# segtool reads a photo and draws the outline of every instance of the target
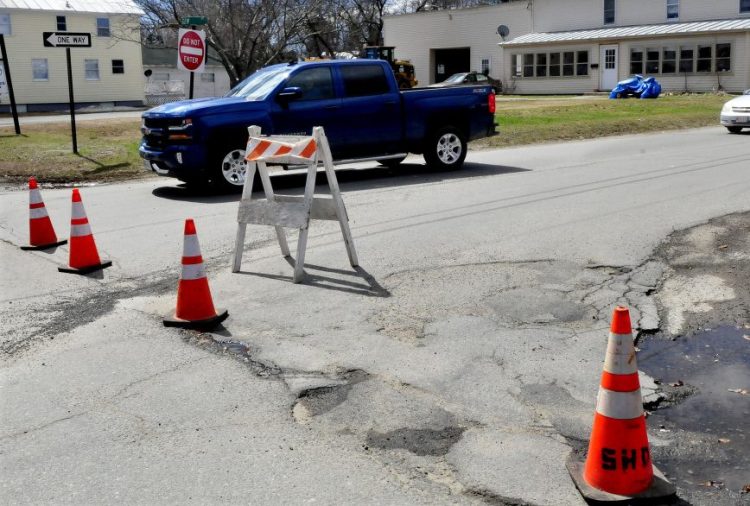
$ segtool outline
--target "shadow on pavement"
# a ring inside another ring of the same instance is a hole
[[[437,172],[421,164],[405,163],[393,170],[383,166],[360,168],[343,167],[336,170],[337,179],[344,192],[411,185],[478,177],[500,175],[529,171],[530,169],[509,166],[481,163],[467,162],[461,170],[444,172]],[[181,200],[200,203],[225,203],[239,200],[241,189],[227,192],[219,192],[203,188],[180,184],[176,186],[164,186],[155,188],[152,192],[153,196],[173,200]],[[270,177],[275,191],[280,190],[298,189],[303,192],[306,174],[302,171],[273,173]],[[328,185],[325,174],[320,168],[316,180],[316,185]],[[258,176],[256,175],[253,195],[262,196],[262,189]]]
[[[360,266],[354,267],[350,270],[337,269],[305,263],[305,275],[302,284],[318,288],[338,291],[371,297],[378,297],[387,298],[391,296],[390,292],[379,284],[375,278]],[[270,279],[287,281],[292,282],[292,275],[281,275],[247,271],[238,271],[239,274],[255,276]],[[364,283],[353,280],[345,279],[343,277],[360,277]],[[293,259],[286,257],[287,262],[293,267],[295,263]],[[333,275],[322,275],[310,271],[319,271]]]

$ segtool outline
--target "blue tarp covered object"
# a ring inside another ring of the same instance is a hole
[[[650,98],[657,98],[661,91],[661,85],[652,77],[645,78],[637,73],[634,77],[618,82],[617,86],[612,90],[609,96],[610,99],[636,97],[643,99]]]

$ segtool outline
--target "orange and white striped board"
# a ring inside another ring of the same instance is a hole
[[[303,138],[296,142],[285,142],[280,140],[258,137],[250,137],[247,144],[246,151],[246,160],[257,162],[270,162],[282,164],[305,164],[316,163],[317,145],[315,139],[311,137]]]

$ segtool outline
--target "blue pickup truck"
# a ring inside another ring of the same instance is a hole
[[[218,187],[232,188],[243,185],[245,177],[244,149],[247,142],[247,126],[259,125],[265,135],[309,135],[314,126],[323,126],[336,161],[375,160],[394,168],[410,153],[422,153],[428,165],[438,169],[460,168],[467,153],[467,141],[494,135],[495,97],[491,85],[480,86],[400,90],[388,63],[380,60],[331,60],[272,65],[255,72],[222,97],[175,102],[151,109],[142,115],[142,140],[139,150],[147,168],[163,176],[174,177],[192,185],[201,186],[208,183]]]

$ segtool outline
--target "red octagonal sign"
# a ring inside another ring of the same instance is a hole
[[[204,63],[206,50],[202,31],[188,30],[180,30],[178,50],[178,66],[182,66],[186,70],[193,72],[202,70]]]

